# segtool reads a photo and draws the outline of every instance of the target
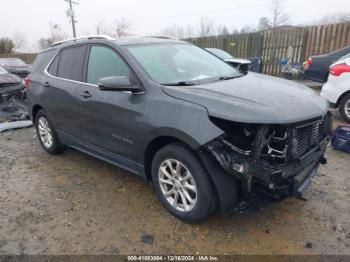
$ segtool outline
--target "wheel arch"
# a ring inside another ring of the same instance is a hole
[[[43,109],[43,107],[38,104],[37,104],[33,106],[31,110],[31,115],[33,122],[35,122],[36,114],[37,114],[39,110]]]
[[[346,96],[350,94],[350,90],[349,90],[345,92],[338,98],[336,105],[336,107],[339,107],[341,100]]]
[[[180,143],[186,147],[194,151],[200,145],[191,139],[185,139],[182,137],[177,136],[172,134],[172,135],[167,134],[169,135],[160,135],[153,138],[147,145],[143,151],[143,156],[144,170],[146,177],[147,181],[150,182],[152,181],[152,177],[151,172],[152,162],[155,155],[159,150],[170,144],[175,143]]]

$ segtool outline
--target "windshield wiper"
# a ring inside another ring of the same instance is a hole
[[[197,85],[196,83],[189,81],[178,81],[180,82],[170,83],[164,83],[161,85],[168,86],[192,86]]]
[[[228,80],[240,77],[243,75],[240,74],[238,75],[232,75],[222,76],[217,79],[219,80]]]

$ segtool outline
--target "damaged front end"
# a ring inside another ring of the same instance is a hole
[[[301,197],[312,179],[316,175],[319,164],[326,163],[324,156],[326,146],[330,138],[331,126],[331,115],[327,113],[324,117],[295,124],[278,125],[270,124],[249,124],[237,123],[215,118],[211,118],[213,123],[225,132],[224,136],[219,137],[205,145],[204,148],[220,165],[225,171],[236,178],[240,190],[245,194],[255,192],[263,192],[277,198],[283,198],[289,196]]]

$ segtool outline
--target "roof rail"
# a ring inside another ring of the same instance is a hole
[[[165,39],[171,39],[176,40],[178,39],[169,36],[163,35],[152,35],[148,36],[145,37],[149,37],[154,38]]]
[[[69,42],[84,40],[97,39],[115,40],[116,39],[112,37],[107,35],[90,35],[86,36],[80,37],[75,38],[67,39],[60,41],[55,42],[50,46],[52,47],[63,44]]]

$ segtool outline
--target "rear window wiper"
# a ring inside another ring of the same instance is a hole
[[[164,83],[161,85],[168,86],[192,86],[197,85],[196,83],[189,81],[178,81],[180,82],[170,83]]]

